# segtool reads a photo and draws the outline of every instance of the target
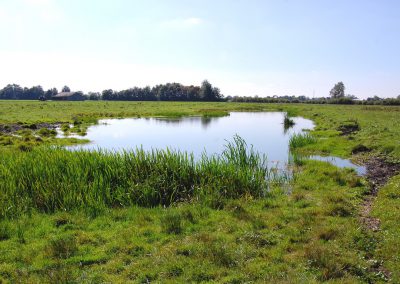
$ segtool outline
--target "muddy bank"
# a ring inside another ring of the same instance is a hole
[[[369,182],[371,186],[371,194],[376,196],[380,187],[384,186],[390,178],[394,176],[400,172],[400,164],[386,162],[383,158],[379,157],[373,157],[366,161],[367,174],[366,177]]]
[[[0,124],[0,133],[8,134],[13,133],[20,130],[27,129],[36,130],[44,128],[51,129],[55,129],[59,127],[60,127],[61,123],[39,123],[33,124],[35,123],[30,124],[16,123],[12,124]]]
[[[365,228],[374,231],[378,231],[380,228],[380,220],[370,215],[373,205],[378,193],[379,189],[387,183],[390,178],[400,173],[400,164],[386,162],[383,158],[379,157],[373,157],[364,162],[365,163],[367,170],[366,178],[370,185],[370,191],[366,194],[363,202],[360,209],[360,217],[361,221]]]

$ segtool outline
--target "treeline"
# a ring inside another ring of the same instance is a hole
[[[376,96],[361,100],[352,95],[345,95],[344,90],[344,85],[341,81],[331,90],[330,97],[326,97],[310,98],[306,96],[269,96],[265,97],[251,96],[233,96],[223,97],[219,89],[213,86],[206,80],[199,86],[187,86],[177,83],[170,83],[157,85],[153,87],[134,87],[129,89],[118,91],[108,89],[101,92],[90,92],[86,94],[80,91],[74,92],[83,96],[88,100],[128,101],[219,101],[238,102],[261,103],[297,103],[320,104],[346,104],[369,105],[400,105],[400,95],[396,98],[381,98]],[[45,91],[41,86],[34,86],[30,88],[24,88],[15,84],[9,84],[0,90],[0,99],[29,100],[50,100],[59,92],[55,87]],[[63,92],[70,92],[69,86],[65,86],[60,90]]]
[[[110,89],[102,91],[101,93],[95,92],[90,92],[87,94],[80,92],[75,92],[84,96],[89,100],[142,101],[219,101],[223,100],[223,96],[218,88],[214,87],[206,80],[202,82],[201,86],[187,86],[177,83],[172,83],[162,84],[152,87],[146,87],[142,88],[136,87],[125,90],[115,91]],[[35,86],[31,88],[23,88],[15,84],[10,84],[0,90],[0,99],[39,100],[37,99],[49,100],[58,93],[58,89],[54,88],[44,91],[41,86]],[[68,86],[64,86],[61,92],[70,92],[70,88]]]
[[[30,88],[23,88],[20,86],[16,84],[10,84],[1,89],[0,90],[0,99],[23,100],[37,100],[42,97],[46,98],[47,99],[52,99],[50,98],[58,93],[57,88],[53,88],[46,91],[45,92],[41,86],[34,86]]]
[[[372,97],[362,100],[360,100],[352,96],[349,96],[338,98],[327,97],[311,98],[304,96],[288,96],[260,97],[238,96],[230,97],[230,96],[225,99],[231,102],[237,102],[260,103],[296,103],[319,104],[342,104],[369,105],[400,105],[400,95],[396,98],[381,98],[376,96]]]

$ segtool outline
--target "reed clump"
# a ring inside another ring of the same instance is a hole
[[[11,151],[3,153],[0,163],[0,193],[0,217],[11,217],[34,210],[41,212],[69,211],[76,209],[95,209],[96,212],[104,208],[120,207],[134,205],[149,207],[162,205],[167,206],[177,202],[207,197],[224,198],[238,198],[244,196],[260,197],[265,195],[270,177],[270,171],[267,167],[266,157],[260,155],[246,145],[244,140],[237,136],[227,144],[224,152],[219,156],[202,156],[200,160],[195,161],[193,155],[177,151],[165,150],[145,151],[139,148],[133,151],[115,152],[101,150],[93,151],[71,151],[61,148],[34,148],[31,152],[21,153]]]
[[[298,134],[294,134],[290,137],[289,141],[289,145],[291,149],[294,149],[306,146],[306,145],[315,144],[317,141],[317,139],[309,133],[300,133]]]
[[[285,113],[284,118],[284,129],[288,129],[294,126],[295,124],[294,120],[291,117],[288,113]]]

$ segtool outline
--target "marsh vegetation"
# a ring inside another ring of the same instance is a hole
[[[379,193],[371,214],[381,222],[381,230],[371,231],[360,220],[359,215],[370,189],[367,180],[351,168],[340,169],[326,162],[301,159],[291,169],[290,180],[277,174],[259,150],[239,137],[229,137],[219,155],[205,155],[198,159],[183,151],[136,149],[121,151],[70,151],[58,146],[73,143],[73,138],[58,138],[52,130],[56,124],[65,133],[90,132],[92,125],[102,118],[201,115],[204,119],[214,115],[225,115],[231,111],[277,111],[312,119],[315,123],[315,129],[290,134],[284,146],[304,155],[330,155],[363,160],[378,156],[396,166],[400,158],[399,108],[351,106],[341,107],[340,111],[334,106],[239,104],[218,103],[106,102],[63,103],[45,102],[8,102],[0,102],[1,139],[0,182],[0,282],[48,282],[52,283],[107,282],[215,282],[230,283],[253,282],[325,282],[372,283],[390,280],[394,283],[400,279],[396,233],[399,220],[398,176],[393,178]],[[283,132],[284,116],[276,123]]]

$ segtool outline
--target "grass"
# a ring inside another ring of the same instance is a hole
[[[65,102],[11,101],[0,101],[0,124],[22,123],[29,125],[42,122],[51,123],[68,123],[77,125],[83,134],[88,124],[94,123],[101,118],[139,117],[160,116],[177,117],[189,115],[217,116],[226,115],[231,111],[279,111],[286,112],[292,117],[298,115],[311,119],[316,123],[316,128],[312,133],[317,138],[321,138],[317,144],[306,148],[314,153],[327,154],[343,157],[351,157],[352,149],[359,144],[363,145],[370,150],[372,155],[381,154],[394,161],[400,161],[400,145],[399,140],[400,134],[399,119],[400,107],[394,106],[370,106],[287,104],[226,103],[182,102],[98,102],[91,101],[79,102]],[[353,126],[357,125],[358,130],[347,135],[341,135],[343,127],[348,127],[348,125]]]
[[[128,282],[141,283],[147,281],[177,283],[209,281],[227,283],[250,282],[321,282],[329,280],[339,282],[377,281],[381,278],[370,269],[370,265],[364,257],[363,233],[357,229],[357,212],[355,206],[349,206],[350,214],[340,215],[332,214],[333,208],[343,200],[347,200],[350,204],[357,204],[364,190],[363,186],[351,187],[352,172],[338,169],[325,163],[308,161],[305,170],[297,177],[299,182],[294,185],[294,195],[289,196],[278,187],[270,191],[267,198],[224,198],[222,207],[217,209],[210,205],[197,201],[180,203],[176,206],[148,208],[133,206],[122,208],[107,208],[103,214],[93,217],[81,210],[48,214],[32,212],[13,220],[2,220],[9,228],[8,238],[0,242],[0,276],[9,281],[36,282],[81,282],[83,278],[88,282]],[[20,241],[16,228],[24,235],[24,242]],[[337,183],[338,174],[345,183]]]
[[[168,206],[176,202],[200,199],[238,198],[246,195],[256,198],[265,196],[270,176],[265,158],[256,153],[252,148],[248,149],[245,142],[236,135],[233,142],[229,142],[221,156],[208,157],[204,154],[201,159],[195,162],[192,155],[168,150],[154,150],[148,153],[141,149],[119,153],[104,151],[90,152],[81,150],[72,152],[61,148],[38,148],[24,154],[11,151],[3,153],[0,163],[0,179],[5,182],[0,183],[0,190],[3,194],[0,200],[0,217],[15,216],[33,209],[50,213],[60,210],[88,209],[92,208],[97,210],[106,207],[117,207],[135,205],[150,207],[159,205]]]
[[[275,178],[264,166],[264,159],[241,140],[231,141],[221,156],[194,162],[182,153],[164,151],[115,153],[101,152],[88,153],[79,151],[73,153],[48,146],[75,143],[39,132],[38,122],[59,123],[64,132],[84,133],[89,125],[107,117],[178,116],[191,115],[220,116],[232,111],[280,111],[314,120],[316,128],[308,134],[290,139],[296,151],[345,157],[378,155],[393,162],[400,161],[400,107],[268,104],[143,102],[58,102],[0,101],[0,123],[9,128],[18,122],[27,126],[20,132],[0,135],[0,199],[2,216],[0,222],[0,282],[57,283],[103,282],[164,283],[210,282],[233,283],[253,282],[288,283],[383,283],[387,278],[376,268],[382,265],[392,273],[391,282],[399,282],[398,236],[400,199],[398,195],[399,176],[395,177],[378,195],[373,214],[381,220],[382,231],[372,232],[362,229],[358,218],[359,208],[368,187],[364,179],[356,176],[353,170],[336,168],[324,162],[301,160],[295,169],[288,189],[275,182],[267,191],[260,177]]]
[[[312,134],[308,133],[300,133],[298,134],[294,134],[290,137],[289,141],[289,145],[292,150],[306,146],[312,144],[316,144],[317,142],[317,140]]]
[[[400,242],[399,238],[400,232],[400,175],[399,175],[391,179],[387,185],[380,190],[376,203],[373,209],[373,215],[381,220],[382,233],[380,236],[382,239],[374,256],[376,260],[381,260],[387,269],[392,272],[392,276],[391,276],[393,283],[400,282]]]

